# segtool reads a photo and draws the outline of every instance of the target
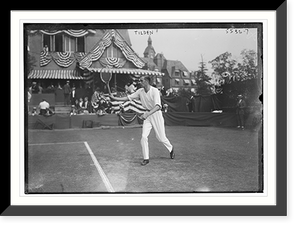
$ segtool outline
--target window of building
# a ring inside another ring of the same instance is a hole
[[[175,79],[175,85],[179,85],[180,80],[179,79]]]
[[[67,52],[75,52],[76,50],[76,39],[75,37],[65,36],[64,39],[64,51]]]
[[[51,35],[43,34],[43,47],[47,46],[48,47],[48,51],[53,52],[85,52],[85,38],[83,37],[73,37],[65,35],[60,33],[61,34]]]
[[[51,36],[47,35],[43,35],[43,47],[47,47],[49,52],[50,50],[51,52],[51,44],[52,42],[51,43],[51,39],[52,41]]]
[[[76,37],[77,45],[77,50],[75,51],[80,52],[85,52],[85,37],[78,37],[77,39]]]
[[[182,81],[184,81],[184,85],[190,85],[190,84],[189,80],[185,79]]]
[[[63,50],[63,38],[62,34],[50,35],[43,34],[43,47],[48,47],[48,51],[53,52],[62,52]]]
[[[58,34],[53,36],[54,37],[53,41],[54,39],[54,43],[53,47],[55,47],[53,51],[57,52],[61,52],[65,51],[63,49],[63,36],[62,34]]]
[[[176,77],[180,76],[180,71],[179,70],[175,70],[175,76],[178,76]]]

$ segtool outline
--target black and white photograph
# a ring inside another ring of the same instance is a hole
[[[264,83],[263,54],[263,24],[258,22],[208,23],[25,23],[23,28],[24,60],[24,133],[25,142],[24,159],[24,193],[29,196],[48,194],[161,194],[220,193],[264,193],[264,170],[263,129],[264,125],[263,110],[263,87]]]

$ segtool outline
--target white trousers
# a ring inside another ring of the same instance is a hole
[[[170,153],[173,147],[170,142],[167,138],[165,132],[164,119],[161,111],[158,111],[148,117],[143,123],[142,134],[141,143],[143,155],[144,159],[149,159],[149,152],[148,137],[153,126],[154,132],[155,130],[156,137],[160,142],[164,144],[164,145],[168,150]]]

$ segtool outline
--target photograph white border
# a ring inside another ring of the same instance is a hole
[[[11,205],[132,205],[276,205],[276,11],[175,11],[105,11],[11,11],[11,18],[11,121]],[[24,118],[22,114],[24,113],[24,84],[22,79],[24,75],[23,66],[24,57],[23,52],[23,23],[139,23],[143,22],[156,23],[154,22],[171,23],[178,22],[229,23],[246,22],[248,23],[263,22],[263,55],[264,59],[263,64],[264,90],[264,134],[264,193],[246,193],[220,194],[216,193],[198,194],[100,194],[83,194],[27,195],[24,194]],[[20,88],[16,92],[15,88]]]

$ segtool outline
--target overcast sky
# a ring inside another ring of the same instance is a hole
[[[152,44],[157,54],[158,53],[163,53],[166,59],[173,60],[179,60],[186,66],[189,71],[193,71],[198,70],[199,64],[201,60],[201,54],[203,57],[203,61],[207,63],[208,68],[212,67],[208,62],[226,51],[232,53],[234,59],[238,60],[243,49],[251,49],[257,52],[257,40],[256,29],[241,29],[237,31],[224,29],[152,29],[154,30],[149,29],[145,30],[140,29],[138,30],[129,30],[128,29],[133,49],[139,56],[143,56],[143,52],[147,46],[147,40],[151,34]]]

